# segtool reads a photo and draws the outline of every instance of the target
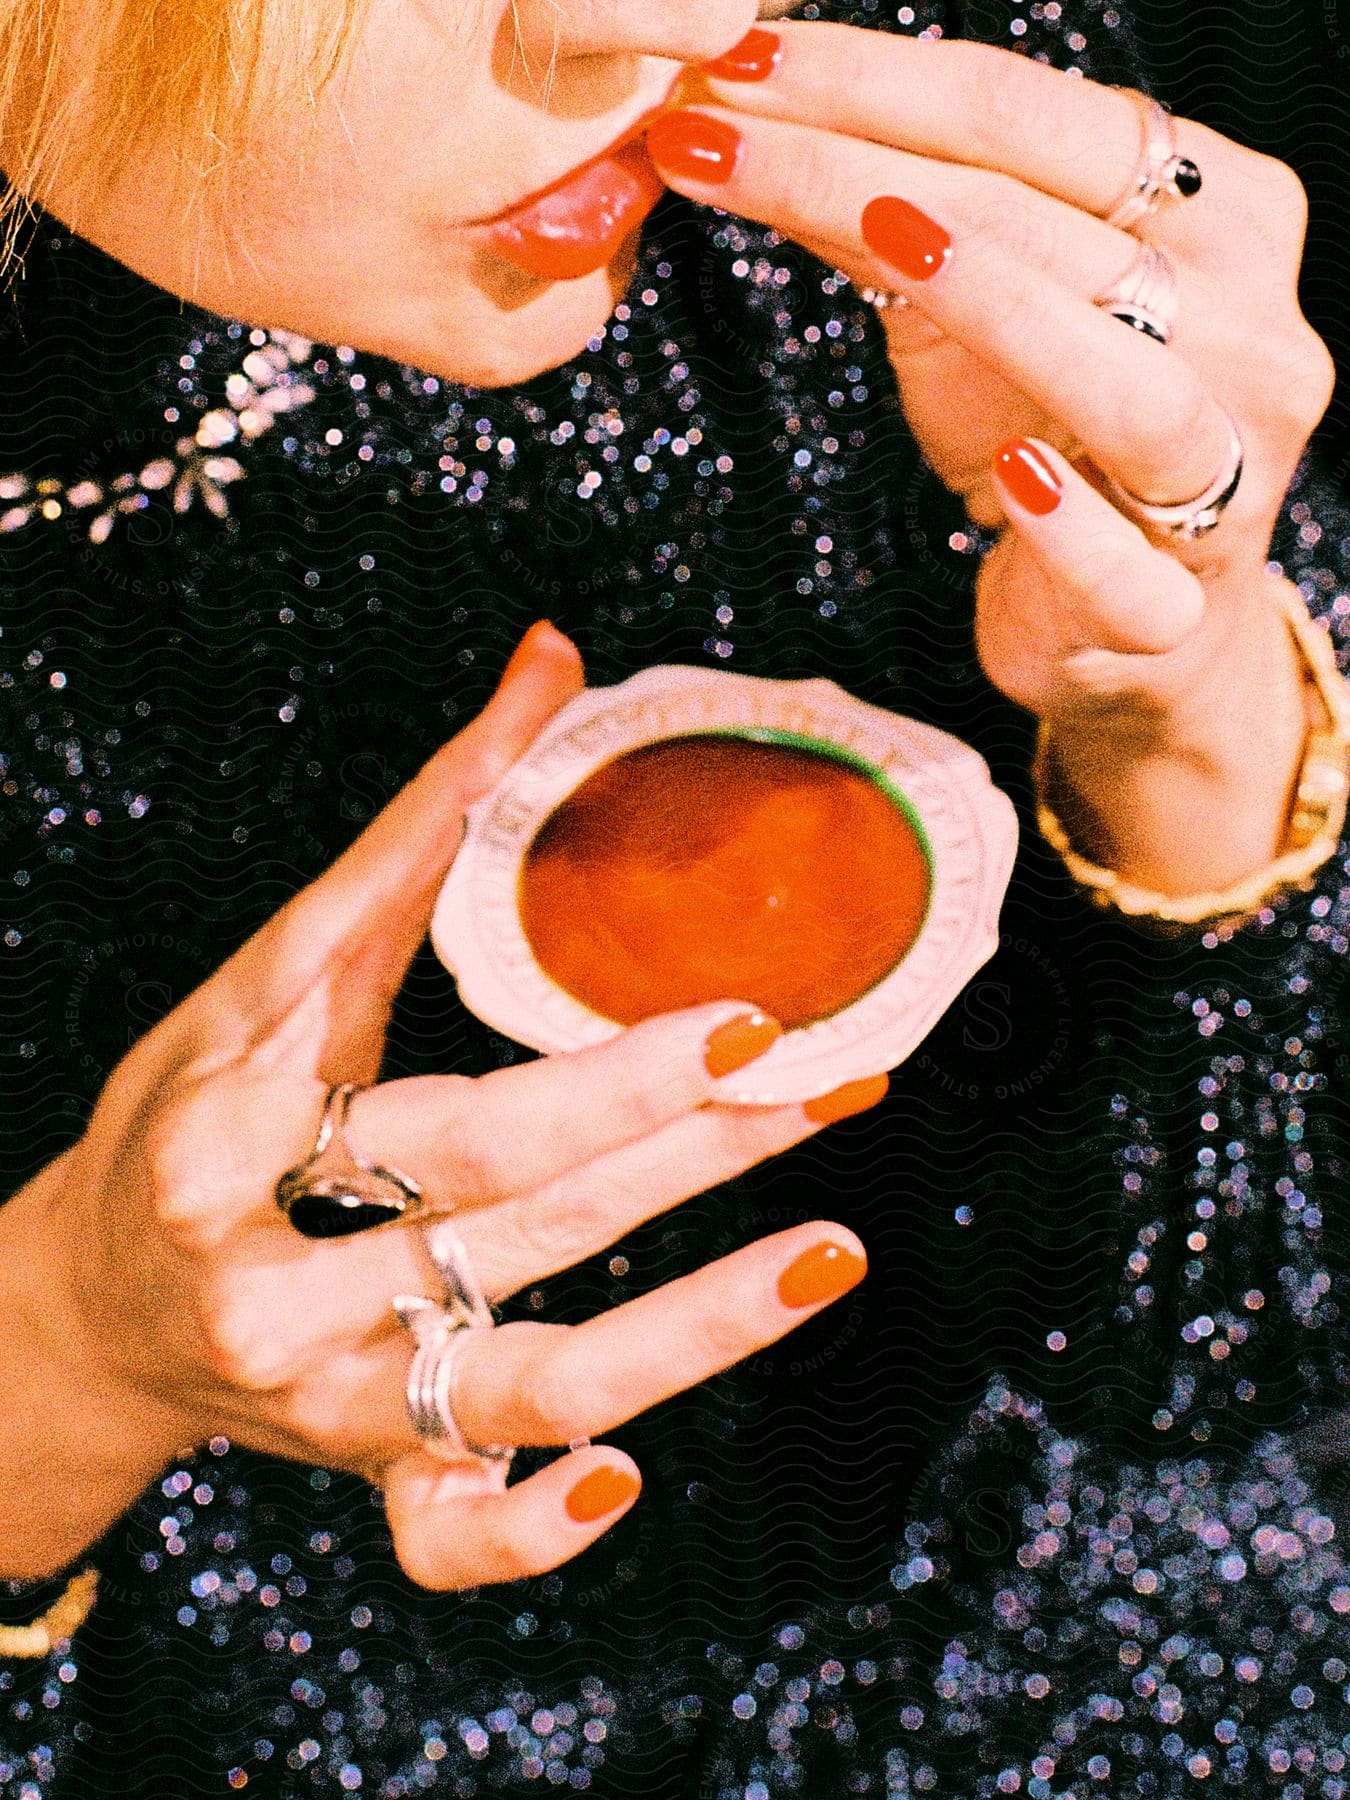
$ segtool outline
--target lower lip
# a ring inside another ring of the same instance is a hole
[[[533,275],[552,280],[575,280],[596,272],[613,261],[626,241],[653,209],[665,188],[641,140],[635,140],[597,160],[488,227],[488,237],[498,255],[514,266]]]

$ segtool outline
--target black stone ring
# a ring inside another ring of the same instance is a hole
[[[425,1205],[420,1187],[406,1175],[358,1156],[345,1138],[346,1119],[352,1098],[361,1089],[349,1082],[329,1089],[313,1153],[304,1162],[282,1175],[275,1186],[275,1201],[297,1232],[316,1240],[351,1235],[419,1214]]]
[[[1181,152],[1176,122],[1163,106],[1149,95],[1126,89],[1140,109],[1142,121],[1142,144],[1140,158],[1125,194],[1105,216],[1108,224],[1127,232],[1165,203],[1192,199],[1202,190],[1204,180],[1197,164]]]

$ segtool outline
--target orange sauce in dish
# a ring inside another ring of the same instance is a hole
[[[603,1017],[628,1025],[657,1013],[723,998],[751,1001],[792,1029],[829,1016],[866,994],[898,964],[917,938],[927,907],[931,881],[928,855],[916,825],[882,783],[848,762],[793,745],[713,734],[668,739],[625,754],[595,772],[549,815],[527,852],[518,889],[521,923],[539,965],[558,985]]]

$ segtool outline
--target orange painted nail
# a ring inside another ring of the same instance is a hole
[[[762,1055],[781,1037],[783,1028],[777,1020],[761,1012],[751,1012],[731,1020],[714,1030],[705,1042],[704,1059],[708,1073],[715,1078],[729,1074],[744,1067]]]
[[[889,1076],[883,1073],[846,1084],[826,1094],[805,1103],[803,1110],[814,1123],[826,1125],[857,1114],[877,1104],[886,1094],[889,1088]]]
[[[867,1259],[851,1248],[826,1241],[816,1245],[797,1257],[779,1276],[778,1295],[785,1306],[803,1308],[837,1298],[860,1282],[867,1269]]]
[[[569,1492],[565,1504],[569,1516],[577,1523],[591,1523],[630,1503],[640,1490],[640,1481],[628,1471],[603,1465],[584,1476]]]

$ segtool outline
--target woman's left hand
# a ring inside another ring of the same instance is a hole
[[[1139,170],[1143,136],[1140,100],[998,49],[800,22],[753,34],[741,50],[692,76],[685,106],[657,121],[648,140],[662,174],[678,191],[779,228],[852,278],[908,300],[881,313],[907,416],[929,461],[982,525],[1003,527],[978,579],[977,639],[985,671],[1008,695],[1053,724],[1058,775],[1075,799],[1083,847],[1133,879],[1172,893],[1220,888],[1268,862],[1281,847],[1307,723],[1301,671],[1265,565],[1272,529],[1302,449],[1331,398],[1333,362],[1298,308],[1297,283],[1306,219],[1304,190],[1290,169],[1188,121],[1177,121],[1180,149],[1204,174],[1199,195],[1166,201],[1133,236],[1104,222]],[[1218,529],[1190,543],[1148,534],[1109,498],[1102,473],[1145,502],[1176,505],[1204,492],[1229,456],[1231,417],[1246,452],[1242,482]],[[1167,348],[1093,304],[1133,268],[1146,236],[1176,267],[1180,316]]]

